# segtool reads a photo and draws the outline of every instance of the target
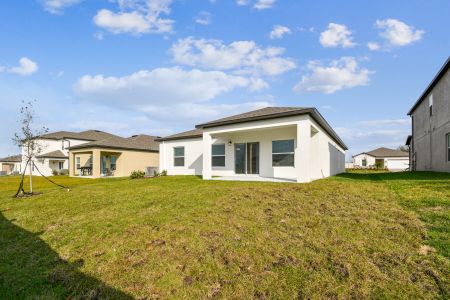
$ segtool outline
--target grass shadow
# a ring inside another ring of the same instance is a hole
[[[14,224],[1,213],[0,215],[0,299],[106,299],[133,299],[130,295],[109,286],[95,278],[82,273],[79,269],[83,264],[82,260],[70,263],[64,260],[39,237],[39,233],[32,233]]]

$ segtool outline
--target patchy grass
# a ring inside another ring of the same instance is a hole
[[[167,177],[143,180],[116,179],[90,180],[78,178],[56,177],[57,182],[72,186],[70,192],[53,187],[39,178],[35,180],[36,188],[45,194],[25,199],[11,199],[19,178],[0,178],[0,298],[131,298],[366,298],[446,298],[449,294],[450,263],[448,259],[450,174],[412,173],[350,173],[308,184],[203,181],[196,177]]]

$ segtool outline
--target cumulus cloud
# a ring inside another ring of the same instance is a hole
[[[107,9],[100,9],[94,17],[94,23],[98,26],[114,34],[129,33],[136,35],[151,33],[171,33],[173,30],[173,20],[161,17],[163,14],[168,15],[171,11],[170,6],[173,0],[118,0],[119,8],[118,13]]]
[[[343,57],[337,60],[333,60],[328,66],[319,61],[310,61],[307,67],[310,71],[310,74],[303,76],[300,82],[294,87],[294,91],[321,92],[328,94],[331,94],[337,91],[344,89],[367,85],[371,81],[369,77],[373,72],[359,66],[357,59],[353,57]]]
[[[367,45],[368,49],[372,51],[375,51],[380,50],[381,47],[378,43],[374,42],[368,42]]]
[[[212,20],[212,16],[211,13],[204,11],[203,11],[199,13],[194,19],[195,22],[201,25],[208,25],[210,24]]]
[[[83,1],[84,0],[42,0],[41,2],[45,10],[53,14],[61,14],[65,8],[75,5]]]
[[[262,10],[272,8],[276,1],[277,0],[257,0],[255,4],[254,3],[254,8],[258,10]]]
[[[352,47],[356,45],[353,41],[352,32],[345,26],[347,25],[333,23],[329,23],[328,29],[322,32],[320,36],[320,42],[322,46],[327,47],[338,47],[347,48]]]
[[[230,70],[240,74],[251,74],[275,76],[296,68],[296,64],[294,60],[290,58],[285,58],[281,56],[284,52],[284,48],[274,47],[262,48],[252,41],[236,41],[227,45],[219,40],[195,39],[191,37],[179,40],[172,46],[170,51],[175,62],[186,65],[209,69],[224,70]]]
[[[27,76],[32,74],[38,71],[38,67],[37,63],[26,57],[22,57],[19,61],[19,65],[17,66],[7,68],[9,67],[0,66],[0,72],[7,72],[24,76]]]
[[[425,32],[424,30],[417,30],[412,26],[408,25],[400,20],[394,19],[387,19],[383,20],[377,20],[375,24],[376,28],[380,29],[380,36],[386,40],[390,46],[405,46],[418,41],[421,40]]]
[[[279,25],[275,25],[270,33],[270,39],[279,39],[283,38],[286,34],[291,34],[291,30],[287,27]]]

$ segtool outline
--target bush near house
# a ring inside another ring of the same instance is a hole
[[[319,299],[392,299],[448,299],[450,284],[450,174],[428,173],[387,173],[365,171],[340,175],[306,184],[246,182],[204,181],[194,176],[169,176],[146,180],[131,180],[127,178],[96,179],[90,180],[60,176],[57,182],[71,187],[71,191],[61,190],[38,176],[33,179],[36,190],[44,193],[33,198],[12,199],[19,177],[1,177],[0,182],[0,299],[140,299],[153,298],[194,299],[216,298],[231,299],[259,298],[268,299],[304,298]]]
[[[131,180],[132,179],[144,178],[145,176],[145,172],[137,170],[136,170],[132,172],[130,176]]]

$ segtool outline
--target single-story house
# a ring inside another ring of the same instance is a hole
[[[409,153],[404,151],[392,149],[382,147],[368,152],[364,152],[357,155],[353,156],[353,166],[356,168],[373,168],[377,166],[380,168],[386,168],[391,171],[401,171],[409,169]]]
[[[332,128],[315,108],[289,107],[267,107],[262,109],[256,110],[197,125],[196,129],[158,139],[160,143],[160,170],[166,170],[168,175],[200,175],[205,179],[240,180],[283,181],[306,182],[340,173],[345,171],[345,151],[347,147]]]
[[[123,177],[128,176],[134,171],[141,171],[146,172],[149,168],[157,170],[159,163],[159,144],[155,139],[158,137],[146,135],[135,135],[128,138],[124,138],[116,136],[96,141],[80,144],[69,148],[69,176],[83,176],[91,178],[110,177]]]
[[[69,148],[73,146],[118,136],[98,130],[88,130],[80,132],[60,131],[48,133],[41,135],[36,141],[39,145],[41,152],[33,159],[32,174],[36,176],[44,175],[45,176],[50,176],[54,173],[67,173],[69,168]],[[27,150],[26,145],[22,145],[22,154],[21,171],[25,169]]]
[[[21,166],[22,156],[20,155],[12,155],[14,156],[3,157],[5,158],[0,158],[0,175],[9,175],[22,172],[21,171]]]

